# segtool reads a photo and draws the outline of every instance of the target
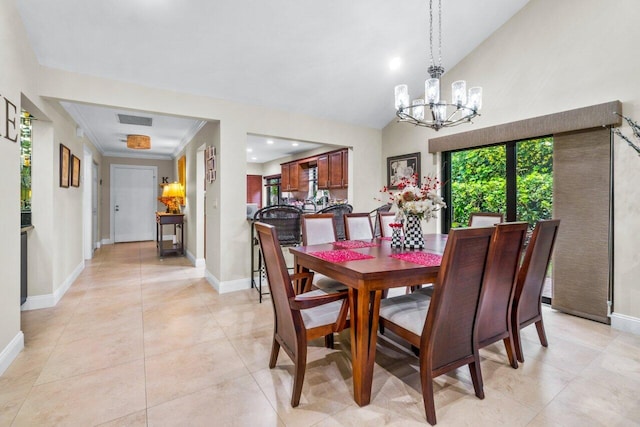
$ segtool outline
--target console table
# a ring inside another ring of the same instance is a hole
[[[156,212],[156,241],[161,257],[168,253],[178,253],[184,256],[184,214],[174,214],[162,212]],[[175,243],[172,241],[163,241],[163,225],[173,225],[174,229],[174,233],[177,241],[177,228],[180,228],[181,232],[180,239]]]

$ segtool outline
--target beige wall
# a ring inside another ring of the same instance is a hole
[[[426,138],[485,127],[615,100],[623,101],[623,113],[640,121],[640,80],[638,76],[640,59],[635,53],[640,35],[640,8],[635,0],[620,0],[614,7],[600,0],[531,0],[521,11],[444,76],[443,90],[448,97],[451,80],[466,79],[470,85],[483,85],[484,96],[482,116],[474,120],[473,125],[435,132],[395,123],[390,124],[383,130],[383,157],[421,149],[425,163]],[[640,245],[637,238],[640,233],[640,185],[640,157],[625,143],[616,137],[614,158],[615,182],[614,312],[640,320]],[[630,136],[631,130],[625,125],[621,130]]]
[[[29,285],[27,305],[31,300],[44,305],[54,303],[84,266],[82,247],[82,188],[59,188],[59,144],[63,143],[76,155],[82,159],[84,155],[84,146],[89,141],[75,136],[75,124],[57,108],[39,95],[37,84],[39,69],[13,1],[4,1],[0,10],[0,38],[2,45],[0,52],[0,61],[2,68],[0,75],[0,94],[16,105],[18,114],[22,105],[39,119],[34,126],[33,143],[32,221],[35,227],[28,235]],[[0,268],[3,273],[3,279],[0,283],[0,374],[22,346],[22,335],[20,331],[20,262],[18,249],[20,245],[19,184],[19,144],[4,139],[4,130],[0,142],[0,181],[4,182],[0,190],[0,196],[4,209],[0,210],[0,229],[4,243],[0,249]]]
[[[177,176],[177,169],[173,160],[140,159],[136,158],[110,157],[104,156],[102,160],[101,175],[102,183],[100,186],[102,190],[100,197],[100,223],[101,239],[105,242],[109,241],[111,237],[110,222],[111,224],[110,197],[110,170],[112,164],[121,165],[156,166],[157,170],[158,196],[162,195],[161,194],[160,184],[162,183],[162,177],[168,177],[169,182],[175,181]],[[157,204],[157,211],[166,211],[166,206],[158,201]]]
[[[271,135],[309,141],[329,141],[336,145],[353,147],[351,159],[354,176],[350,179],[353,202],[363,210],[372,209],[378,204],[373,198],[377,193],[380,174],[381,138],[379,130],[343,124],[296,114],[192,95],[159,90],[50,69],[42,69],[39,79],[42,95],[54,98],[158,112],[219,122],[218,143],[218,180],[212,185],[207,186],[207,255],[218,252],[213,260],[207,259],[207,271],[218,281],[231,286],[243,286],[248,283],[249,271],[249,247],[248,240],[249,226],[246,220],[246,134]]]

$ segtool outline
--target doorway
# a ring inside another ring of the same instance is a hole
[[[157,190],[156,186],[157,166],[151,166],[111,165],[110,175],[111,179],[111,236],[114,243],[153,240],[155,236],[155,218]]]

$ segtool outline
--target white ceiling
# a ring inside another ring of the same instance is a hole
[[[247,162],[254,163],[263,163],[298,153],[306,152],[326,145],[322,144],[293,140],[253,135],[247,135]]]
[[[428,2],[424,0],[391,1],[387,0],[268,0],[132,0],[126,1],[16,0],[30,41],[40,63],[45,66],[154,87],[243,102],[381,129],[394,118],[393,86],[406,82],[414,93],[423,85],[428,64]],[[444,0],[443,5],[443,66],[450,69],[526,4],[528,0]],[[389,60],[400,57],[403,65],[396,71],[389,70]],[[484,104],[491,103],[491,93],[484,93]],[[469,85],[483,85],[467,75]]]

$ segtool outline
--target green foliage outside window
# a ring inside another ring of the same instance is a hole
[[[500,212],[506,215],[506,145],[488,147],[451,153],[451,177],[453,218],[452,227],[467,226],[470,212]],[[516,211],[518,220],[527,221],[532,225],[539,219],[552,218],[552,194],[553,185],[552,166],[553,144],[552,137],[518,142],[517,147],[517,202]]]

